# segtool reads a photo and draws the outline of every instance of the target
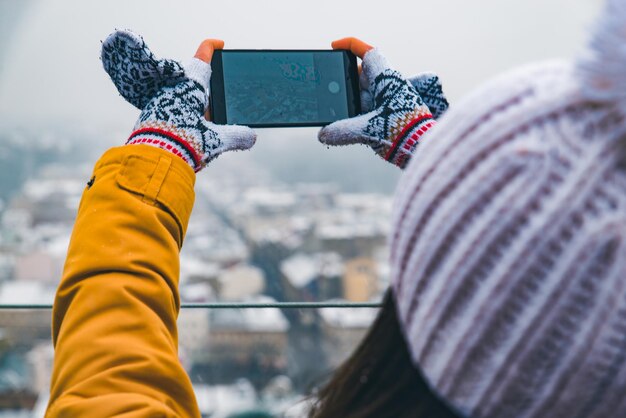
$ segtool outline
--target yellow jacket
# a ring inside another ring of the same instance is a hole
[[[55,354],[51,385],[51,395],[46,417],[200,417],[190,380],[181,365],[177,356],[178,342],[176,321],[180,305],[178,289],[179,269],[179,255],[194,200],[195,173],[183,160],[161,149],[142,145],[131,145],[112,149],[103,155],[94,170],[93,184],[84,191],[70,244],[63,276],[54,302],[52,331]]]

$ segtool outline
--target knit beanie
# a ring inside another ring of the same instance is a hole
[[[391,242],[392,285],[401,326],[414,363],[422,372],[434,392],[463,416],[475,418],[575,418],[626,417],[626,159],[626,0],[609,0],[584,56],[575,62],[550,62],[523,68],[494,80],[456,104],[424,138],[401,179],[396,195]]]

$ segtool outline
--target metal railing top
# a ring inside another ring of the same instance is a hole
[[[214,302],[210,303],[181,303],[181,309],[258,309],[269,308],[292,309],[332,308],[378,308],[382,307],[382,303],[378,302],[286,302],[256,303]],[[52,309],[52,304],[0,304],[0,310],[41,310]]]

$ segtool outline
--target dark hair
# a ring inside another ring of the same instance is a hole
[[[461,418],[432,392],[421,373],[413,364],[397,318],[395,300],[389,289],[385,296],[382,309],[368,333],[354,353],[338,368],[330,379],[313,398],[313,406],[309,414],[309,418],[383,418],[387,417],[400,418]]]

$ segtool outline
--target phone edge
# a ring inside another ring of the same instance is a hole
[[[346,78],[346,98],[348,106],[348,118],[359,115],[361,110],[358,67],[355,54],[348,50],[310,49],[303,50],[291,49],[230,49],[226,50],[215,50],[211,62],[211,69],[212,71],[210,83],[209,106],[212,122],[223,125],[227,124],[225,89],[224,87],[222,51],[235,52],[329,52],[334,51],[341,52],[343,56],[344,66],[344,74]],[[245,125],[253,128],[307,127],[324,127],[336,121],[328,122],[265,123],[261,124],[251,123]],[[224,102],[223,108],[218,111],[214,104],[214,97]]]

